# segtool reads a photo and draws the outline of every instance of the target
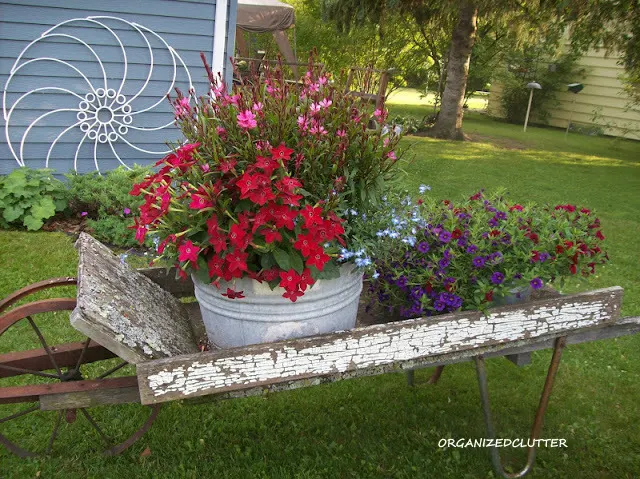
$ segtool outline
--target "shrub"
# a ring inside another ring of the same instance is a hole
[[[130,170],[123,167],[117,168],[108,172],[102,176],[96,173],[80,174],[74,173],[66,175],[69,185],[69,204],[73,214],[81,214],[88,218],[87,225],[97,239],[115,245],[125,247],[131,247],[138,244],[135,238],[135,231],[129,228],[134,222],[129,215],[141,205],[142,201],[128,194],[134,183],[139,182],[151,169],[147,167],[135,166]]]
[[[44,220],[53,216],[58,212],[64,211],[67,207],[67,195],[65,185],[60,181],[54,178],[50,169],[32,169],[23,167],[14,170],[8,175],[0,178],[0,227],[5,228],[12,226],[19,227],[23,226],[30,230],[38,230],[44,225]]]

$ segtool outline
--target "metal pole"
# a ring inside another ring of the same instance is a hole
[[[565,133],[565,141],[566,139],[570,128],[572,116],[575,105],[575,95],[572,101],[572,106],[570,111],[570,115],[568,121],[567,127]]]
[[[529,118],[532,101],[533,93],[533,89],[531,89],[528,103],[527,111],[524,124],[524,132],[526,132],[527,127]]]

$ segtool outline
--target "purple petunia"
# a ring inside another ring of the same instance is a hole
[[[439,267],[442,269],[444,269],[448,267],[450,263],[450,259],[447,257],[443,257],[445,258],[440,259],[438,263]]]
[[[408,278],[406,276],[402,275],[395,281],[396,286],[400,287],[398,288],[403,288],[407,286],[408,282]]]
[[[504,220],[507,218],[507,214],[506,213],[501,211],[497,211],[495,215],[495,217],[499,220]]]
[[[428,243],[423,241],[424,242],[419,243],[417,247],[417,250],[422,253],[427,253],[429,250],[429,245]]]
[[[489,226],[493,227],[497,227],[498,225],[498,221],[496,217],[492,217],[488,222]]]
[[[481,256],[477,256],[473,258],[472,262],[475,268],[482,268],[485,264],[485,258]]]
[[[473,244],[469,244],[471,245],[467,246],[466,251],[468,254],[472,254],[476,252],[478,249],[479,248],[475,245]]]
[[[442,311],[445,309],[446,305],[443,301],[439,300],[436,300],[434,303],[434,309],[437,311]]]
[[[541,279],[537,277],[530,281],[530,286],[535,290],[539,289],[543,287],[543,283]]]
[[[439,235],[438,238],[441,242],[446,243],[448,243],[451,239],[451,233],[445,230],[442,230]]]
[[[502,284],[502,283],[504,280],[504,274],[500,272],[497,271],[493,273],[491,277],[491,282],[496,285]]]
[[[550,258],[550,254],[547,252],[541,252],[539,255],[539,261],[542,262],[543,262]]]

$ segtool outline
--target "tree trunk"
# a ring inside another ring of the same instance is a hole
[[[430,132],[430,136],[438,138],[460,140],[464,139],[462,129],[464,97],[468,74],[471,54],[476,37],[477,6],[471,2],[464,2],[460,5],[458,21],[454,29],[451,42],[445,88],[442,98],[441,108],[436,123]]]

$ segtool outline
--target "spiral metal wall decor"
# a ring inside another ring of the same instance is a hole
[[[91,157],[96,170],[100,171],[99,163],[105,150],[98,154],[100,145],[108,146],[112,157],[125,167],[129,168],[115,147],[127,147],[148,155],[164,155],[171,150],[163,144],[156,149],[136,145],[137,138],[145,132],[157,131],[172,127],[174,120],[172,114],[158,115],[158,110],[167,110],[167,97],[177,85],[177,75],[187,79],[179,85],[184,90],[193,88],[190,74],[184,60],[161,36],[145,26],[113,16],[88,16],[64,21],[45,31],[23,49],[10,70],[3,92],[3,110],[6,140],[12,155],[20,166],[26,166],[25,148],[37,126],[47,118],[60,113],[66,113],[65,125],[55,125],[56,130],[46,141],[45,167],[49,167],[50,158],[57,144],[71,132],[75,132],[73,162],[73,169],[78,171],[78,162]],[[26,80],[26,66],[37,64],[43,72],[52,65],[62,65],[74,80],[73,87],[46,85],[47,75],[30,76],[31,82],[36,77],[38,84],[19,94],[7,95],[15,83]],[[12,119],[28,99],[38,93],[38,103],[46,106],[46,95],[55,95],[57,103],[64,102],[60,107],[53,107],[22,126],[23,130],[15,134]],[[105,46],[105,36],[112,39],[110,46],[118,51],[121,63],[118,77],[107,73],[106,62],[99,53]],[[135,81],[128,78],[132,66],[129,61],[127,40],[137,38],[136,54],[138,58],[136,66],[139,76],[142,67],[148,71]],[[59,58],[64,47],[70,44],[79,45],[88,52],[89,61],[77,61]],[[33,53],[38,45],[52,41],[60,47],[58,56],[37,56]],[[156,61],[161,55],[164,60],[163,67],[169,74],[158,79],[154,75]],[[92,38],[83,38],[71,28],[91,28]],[[152,119],[146,120],[146,116],[163,119],[162,124],[154,125]],[[145,61],[140,61],[140,50],[146,50]],[[102,46],[96,40],[102,35]],[[91,69],[93,73],[87,73],[86,69]],[[150,99],[149,94],[158,96]],[[154,89],[148,88],[154,82]],[[162,82],[167,84],[160,89]]]

